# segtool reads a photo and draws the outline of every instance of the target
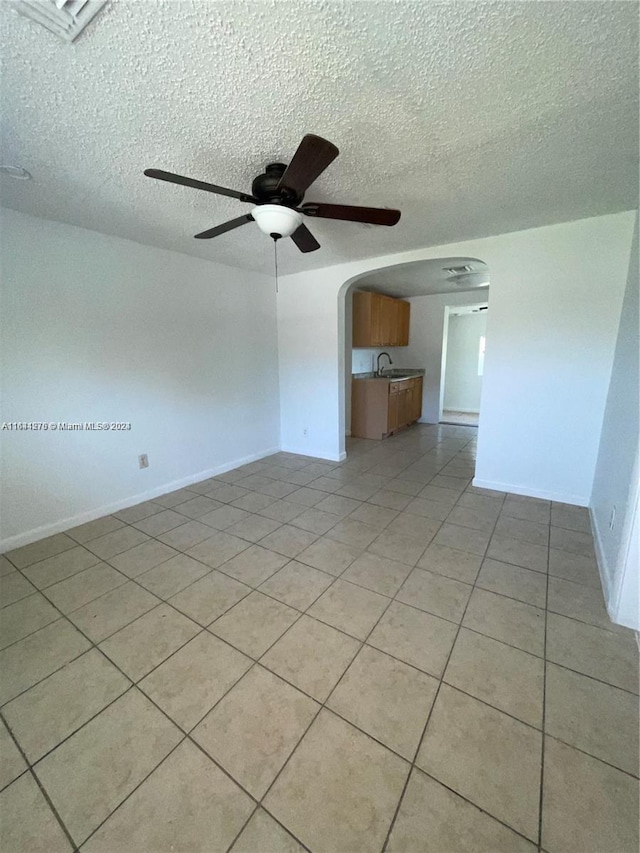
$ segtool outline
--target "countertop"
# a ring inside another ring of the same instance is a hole
[[[385,370],[382,375],[378,375],[375,371],[352,374],[352,380],[375,379],[391,381],[401,381],[401,379],[407,379],[425,375],[425,369],[412,369],[408,368],[404,369],[398,368],[397,369]]]

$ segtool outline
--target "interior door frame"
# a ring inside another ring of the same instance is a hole
[[[466,305],[446,305],[444,310],[442,344],[440,376],[438,423],[442,421],[444,406],[444,402],[446,378],[446,367],[450,316],[455,313],[461,308],[472,308],[488,306],[488,298],[480,302],[472,302]]]

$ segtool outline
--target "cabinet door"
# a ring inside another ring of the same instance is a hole
[[[414,382],[415,381],[411,380],[407,383],[408,387],[406,392],[407,398],[407,423],[413,423],[414,419],[415,403],[415,391]]]
[[[409,416],[410,414],[409,410],[410,396],[409,398],[410,390],[405,388],[397,394],[399,398],[398,409],[398,427],[405,427],[409,422]]]
[[[409,339],[409,303],[402,300],[371,292],[357,291],[353,294],[352,346],[360,347],[407,346]]]
[[[421,417],[422,411],[422,403],[423,383],[422,376],[414,380],[413,411],[413,420],[416,421]]]
[[[380,294],[376,294],[377,311],[376,324],[377,346],[392,346],[393,302],[391,298]]]
[[[371,345],[378,347],[388,345],[388,320],[386,308],[386,297],[373,293],[371,307]]]
[[[357,291],[353,293],[352,311],[353,315],[352,320],[352,347],[369,347],[374,345],[372,338],[372,328],[373,294],[368,292]]]
[[[417,420],[416,410],[417,406],[418,396],[418,388],[415,384],[411,390],[411,404],[409,407],[409,422],[412,423]]]
[[[389,346],[401,346],[401,300],[390,300],[389,309]]]
[[[388,414],[387,433],[390,433],[398,428],[399,424],[399,404],[401,393],[394,393],[389,395],[388,401]]]
[[[410,306],[408,302],[389,297],[385,297],[385,304],[384,308],[385,318],[383,326],[384,334],[384,343],[389,346],[407,346],[409,342],[409,312]]]
[[[409,346],[410,303],[402,300],[397,300],[397,312],[398,316],[397,323],[397,346]]]

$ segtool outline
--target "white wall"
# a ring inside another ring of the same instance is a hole
[[[131,432],[2,432],[2,548],[11,548],[220,471],[279,448],[279,410],[274,279],[58,223],[3,210],[1,223],[3,384],[1,421],[131,421]],[[139,470],[137,456],[147,452],[151,467]]]
[[[450,314],[448,320],[448,332],[446,350],[445,385],[444,392],[444,408],[451,411],[471,412],[475,413],[479,412],[482,386],[482,375],[478,373],[480,340],[482,336],[486,336],[487,313]]]
[[[282,277],[278,297],[282,449],[336,458],[344,457],[345,372],[344,335],[344,290],[361,275],[397,264],[439,257],[475,256],[488,264],[491,275],[491,309],[481,411],[476,482],[480,485],[586,505],[589,501],[629,259],[635,212],[626,212],[471,241],[406,252]],[[302,436],[306,424],[314,426],[306,439]]]
[[[639,371],[639,311],[638,227],[637,222],[631,255],[604,418],[590,507],[604,589],[610,613],[614,620],[640,630],[640,596],[637,532],[637,514],[640,469],[638,462],[640,426]],[[609,525],[614,506],[616,511],[613,529]],[[632,529],[636,523],[635,540]]]
[[[359,373],[377,371],[377,358],[379,354],[386,352],[390,357],[392,361],[391,370],[402,364],[405,347],[387,347],[377,348],[356,348],[352,350],[351,373]],[[389,362],[385,357],[381,361],[381,368],[385,370],[389,369]]]
[[[634,213],[626,213],[518,233],[486,241],[501,250],[489,255],[492,283],[491,309],[480,420],[479,459],[476,470],[476,484],[586,506],[590,498],[632,240]]]

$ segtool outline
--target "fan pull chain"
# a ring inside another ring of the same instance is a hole
[[[274,244],[274,256],[275,278],[275,291],[278,295],[278,266],[277,247],[277,243],[278,237],[273,236]]]

